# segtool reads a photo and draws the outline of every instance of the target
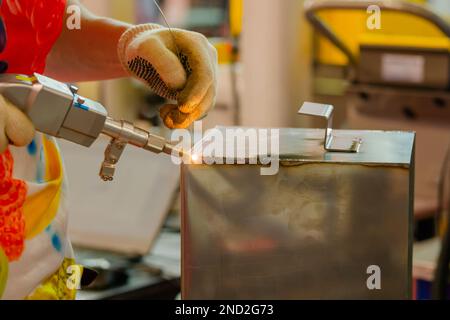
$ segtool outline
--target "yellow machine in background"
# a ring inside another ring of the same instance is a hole
[[[243,25],[243,0],[230,0],[229,6],[230,14],[230,32],[233,37],[237,37],[241,34]]]
[[[340,39],[347,44],[354,54],[358,53],[360,40],[358,36],[373,35],[374,32],[368,30],[366,26],[366,21],[368,17],[368,13],[363,11],[343,10],[323,10],[317,14],[321,19],[331,26]],[[383,35],[406,35],[423,36],[427,38],[443,37],[442,33],[434,26],[428,22],[414,16],[410,16],[403,13],[392,12],[383,13],[382,20],[383,25],[381,30],[376,34]],[[347,65],[348,61],[347,57],[324,36],[319,35],[316,44],[316,61],[323,64],[334,65]],[[407,2],[425,4],[427,0],[410,0]],[[422,40],[417,39],[418,43]]]
[[[450,26],[441,18],[422,6],[401,1],[310,1],[306,3],[307,15],[310,21],[327,39],[319,42],[316,62],[320,64],[349,65],[349,84],[346,90],[345,99],[347,112],[346,126],[356,129],[409,130],[417,131],[416,181],[415,214],[417,219],[433,216],[438,210],[439,203],[438,188],[447,148],[450,143],[450,82],[449,74],[450,64]],[[381,9],[381,29],[368,29],[367,21],[371,14],[367,9],[369,5],[378,5]]]

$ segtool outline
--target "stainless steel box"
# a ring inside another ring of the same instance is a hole
[[[411,297],[412,223],[414,167],[414,148],[415,134],[410,132],[356,131],[331,131],[335,138],[349,138],[357,136],[362,142],[358,153],[324,151],[324,131],[316,129],[280,129],[280,169],[277,175],[261,176],[260,165],[223,165],[185,164],[182,168],[182,299],[407,299]],[[373,287],[373,275],[378,276],[380,289]]]

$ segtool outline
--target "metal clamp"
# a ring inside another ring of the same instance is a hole
[[[301,115],[305,115],[310,116],[319,117],[326,120],[327,124],[325,129],[324,150],[331,152],[338,152],[357,153],[362,143],[362,139],[355,137],[334,136],[332,127],[334,107],[332,105],[313,103],[309,102],[305,102],[298,112]]]

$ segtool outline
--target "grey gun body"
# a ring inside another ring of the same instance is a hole
[[[185,155],[184,151],[177,148],[164,138],[150,133],[145,130],[136,127],[131,123],[122,120],[117,121],[108,117],[107,111],[100,103],[78,95],[76,87],[38,74],[31,76],[12,74],[0,75],[0,93],[7,99],[29,116],[37,131],[84,146],[90,147],[100,134],[106,134],[112,138],[111,142],[105,152],[105,158],[100,171],[100,177],[107,182],[113,180],[115,169],[126,145],[130,144],[154,153],[164,153],[181,157]]]
[[[35,73],[32,77],[12,74],[0,75],[0,93],[6,98],[28,115],[35,126],[37,131],[73,142],[87,147],[91,146],[101,133],[104,127],[107,117],[107,110],[100,104],[92,100],[79,96],[76,88],[41,75]]]

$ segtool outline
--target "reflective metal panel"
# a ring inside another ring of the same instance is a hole
[[[277,175],[261,177],[259,165],[183,165],[182,170],[182,285],[183,299],[409,299],[411,292],[411,223],[412,219],[414,134],[401,132],[332,131],[336,134],[358,136],[364,140],[359,153],[331,153],[323,151],[323,130],[280,129],[282,165]]]

